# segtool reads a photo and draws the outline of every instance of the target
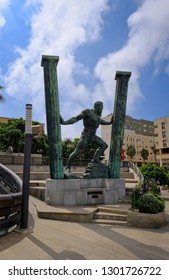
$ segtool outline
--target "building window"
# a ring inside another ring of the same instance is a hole
[[[166,131],[162,131],[162,137],[165,138],[166,138]]]
[[[162,130],[163,129],[165,129],[165,122],[161,123]]]
[[[165,140],[163,140],[163,147],[166,147],[167,145],[167,141]]]

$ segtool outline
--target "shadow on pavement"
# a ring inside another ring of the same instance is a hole
[[[56,252],[51,248],[41,241],[34,236],[33,235],[29,235],[28,237],[33,243],[44,251],[49,255],[55,260],[81,260],[85,258],[81,255],[75,252],[71,251],[63,250],[62,252],[58,253]]]
[[[127,236],[122,233],[116,232],[116,230],[113,230],[113,227],[109,225],[103,226],[104,225],[94,224],[93,226],[85,223],[86,224],[80,224],[84,226],[84,227],[94,231],[98,234],[102,235],[102,236],[111,240],[116,243],[125,248],[133,254],[139,259],[143,259],[143,260],[147,259],[154,260],[160,259],[158,260],[168,260],[169,258],[169,251],[164,250],[157,246],[148,245]],[[162,230],[163,233],[164,232],[169,231],[169,224],[167,224],[167,225],[160,229],[160,234]],[[142,230],[144,230],[144,237],[145,235],[145,231],[149,232],[152,230],[150,229],[138,229],[134,228],[135,232]],[[128,228],[119,227],[118,229],[120,228],[121,232],[126,231],[124,230]],[[157,230],[153,230],[153,234],[155,231],[159,231],[159,230],[158,228]],[[162,243],[164,241],[162,240],[161,240]],[[160,239],[159,242],[160,243]]]

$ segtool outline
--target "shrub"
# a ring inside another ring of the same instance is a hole
[[[131,197],[131,201],[132,207],[137,208],[137,203],[139,198],[145,193],[144,186],[139,186],[135,188],[132,192]]]
[[[156,165],[151,163],[146,163],[148,164],[143,164],[140,168],[140,170],[142,173],[145,179],[149,179],[153,178],[156,182],[159,181],[160,185],[162,185],[169,184],[169,178],[168,173],[164,167],[160,167]]]
[[[139,198],[137,202],[137,206],[139,210],[139,212],[144,213],[152,213],[154,214],[160,212],[161,207],[161,203],[159,199],[151,193],[146,193],[144,194]]]
[[[160,188],[156,181],[153,179],[149,179],[151,180],[147,180],[147,186],[149,189],[149,191],[156,195],[159,195],[161,191],[160,192]]]
[[[131,195],[131,201],[132,207],[137,207],[137,202],[140,197],[145,193],[150,192],[154,194],[155,195],[160,195],[160,188],[159,186],[154,179],[147,179],[147,181],[146,179],[142,185],[140,185],[134,189]]]
[[[156,196],[157,200],[158,199],[160,206],[159,212],[163,212],[165,208],[165,202],[163,198],[159,196]]]

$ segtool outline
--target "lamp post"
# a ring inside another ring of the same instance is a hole
[[[29,194],[29,187],[30,173],[31,157],[31,153],[32,133],[32,105],[30,104],[26,104],[26,110],[25,129],[25,134],[24,157],[23,176],[22,199],[21,214],[21,217],[20,228],[24,229],[28,227],[28,214]]]

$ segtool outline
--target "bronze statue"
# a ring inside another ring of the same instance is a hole
[[[99,101],[98,101],[94,103],[94,108],[92,109],[86,109],[84,110],[78,115],[69,119],[66,122],[60,115],[60,123],[63,125],[67,125],[75,123],[79,121],[79,120],[83,120],[84,129],[83,129],[80,140],[75,150],[70,155],[67,162],[66,169],[70,174],[71,170],[71,167],[73,162],[84,149],[87,144],[87,143],[91,142],[95,143],[99,145],[99,147],[96,151],[92,160],[92,162],[98,163],[100,162],[100,158],[104,153],[104,152],[108,146],[100,137],[96,135],[96,131],[100,124],[103,125],[107,125],[112,124],[113,118],[109,121],[104,121],[106,120],[101,119],[101,116],[103,108],[103,102]]]

